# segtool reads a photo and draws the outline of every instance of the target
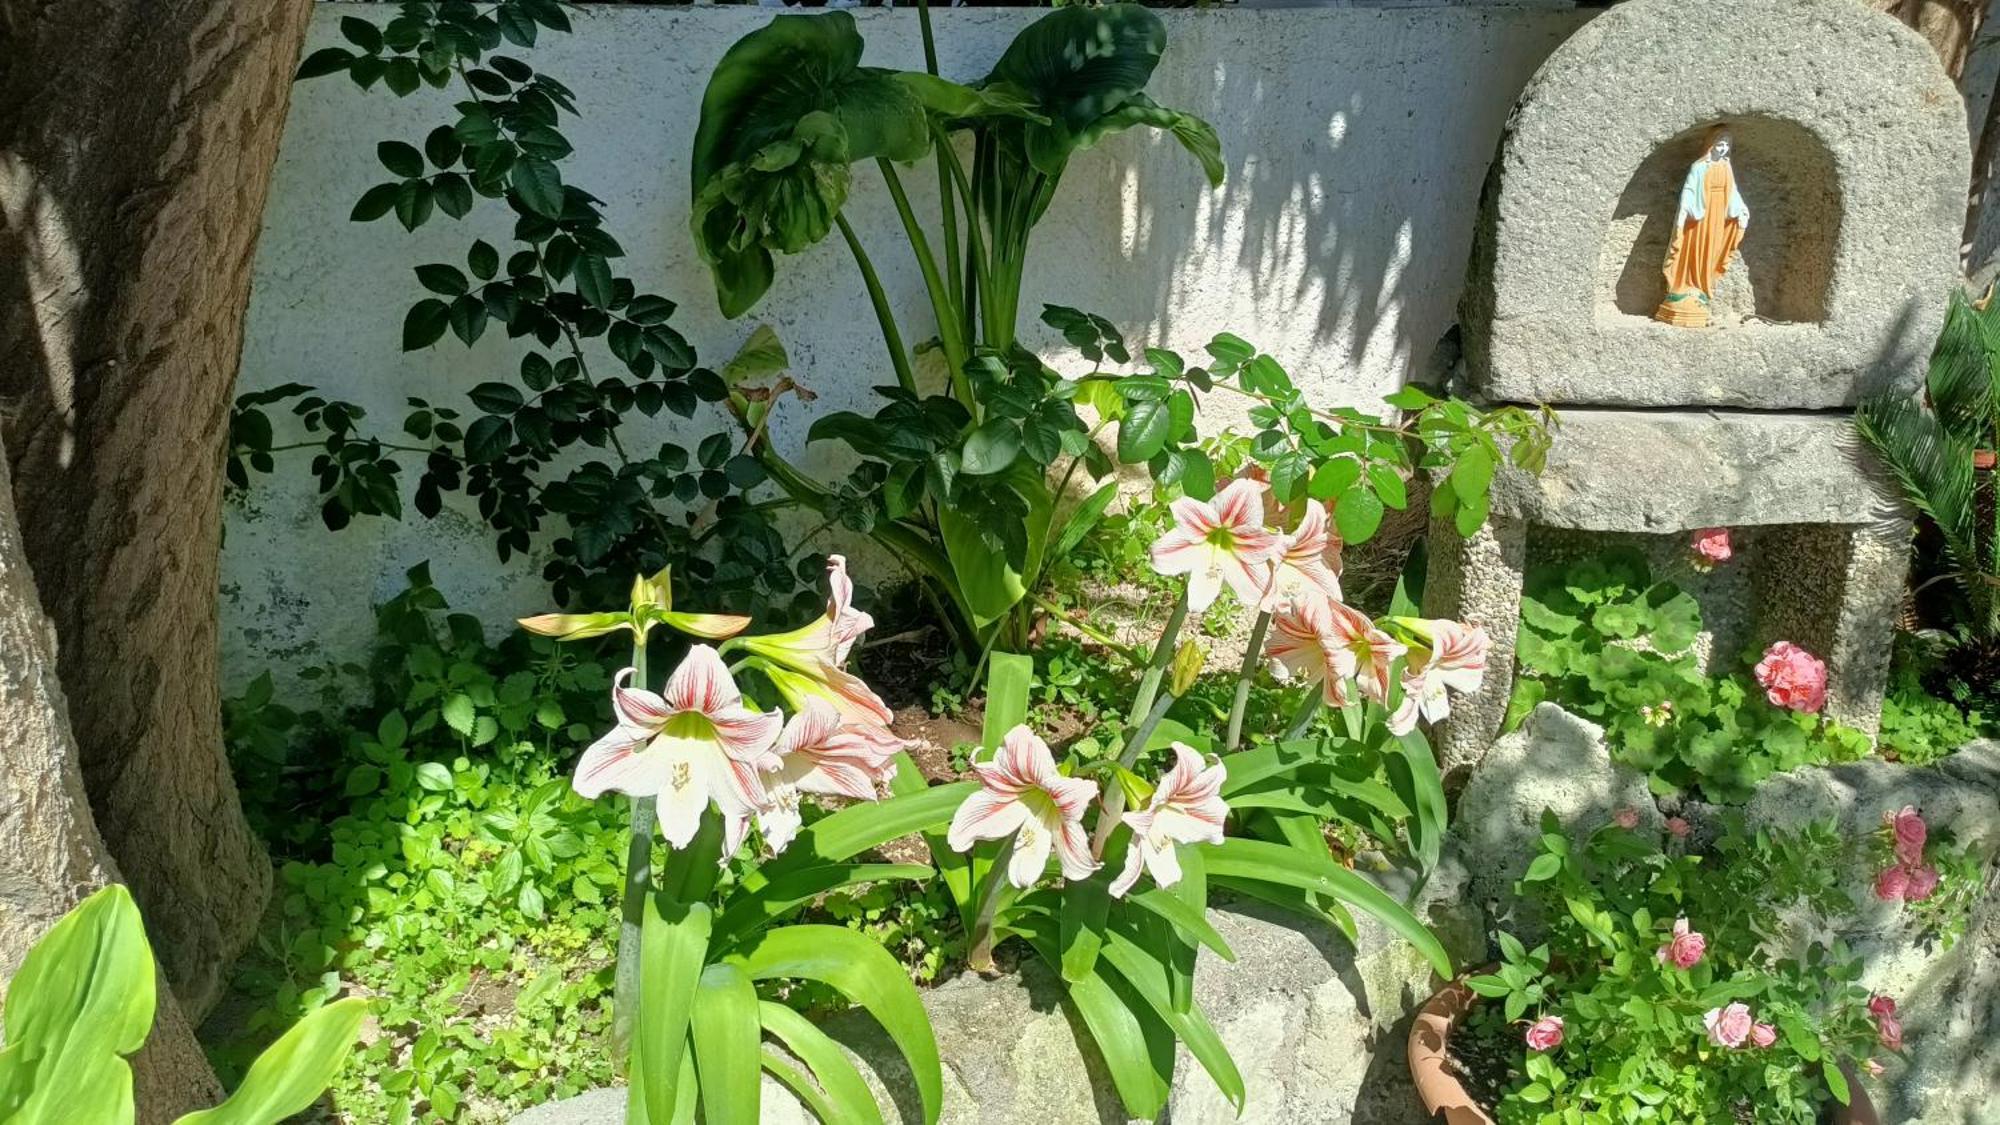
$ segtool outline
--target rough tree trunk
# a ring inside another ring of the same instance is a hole
[[[1933,45],[1950,76],[1956,81],[1962,73],[1982,22],[1989,0],[1869,0],[1872,7],[1889,13],[1920,32]]]
[[[56,668],[56,637],[41,607],[25,555],[4,459],[0,461],[0,730],[5,732],[4,753],[0,753],[0,997],[29,947],[88,892],[119,877],[91,816]],[[141,1122],[162,1122],[214,1102],[221,1093],[177,1004],[169,993],[161,997],[148,1047],[133,1061]]]
[[[0,415],[26,557],[57,635],[57,672],[70,707],[84,786],[110,854],[132,887],[169,980],[186,1013],[198,1021],[219,996],[224,968],[248,941],[269,891],[270,868],[244,819],[221,745],[216,671],[220,476],[226,418],[240,352],[251,261],[311,0],[0,0]],[[16,731],[0,729],[0,753],[13,759],[21,745]],[[0,832],[0,855],[24,845]]]

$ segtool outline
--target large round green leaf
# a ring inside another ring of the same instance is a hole
[[[986,83],[1007,83],[1025,92],[1040,113],[1050,118],[1050,127],[1076,133],[1144,89],[1166,45],[1165,25],[1152,11],[1135,4],[1115,4],[1102,7],[1060,7],[1024,29],[1011,43],[986,79]]]
[[[795,253],[825,238],[845,201],[850,162],[875,158],[912,161],[929,150],[929,134],[923,99],[893,72],[859,65],[864,45],[848,12],[820,15],[782,15],[735,43],[717,64],[705,92],[691,159],[692,223],[698,247],[713,271],[724,315],[737,316],[754,305],[772,281],[774,252]]]

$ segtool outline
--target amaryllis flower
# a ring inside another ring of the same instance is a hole
[[[1681,917],[1676,920],[1671,938],[1657,950],[1657,959],[1663,963],[1669,963],[1680,969],[1689,969],[1700,961],[1705,952],[1705,935],[1692,930],[1688,919]]]
[[[1884,821],[1893,836],[1895,853],[1900,863],[1910,866],[1921,865],[1927,837],[1927,825],[1923,818],[1913,806],[1907,805],[1900,810],[1885,814]]]
[[[1804,713],[1817,713],[1824,707],[1826,699],[1827,668],[1823,661],[1789,641],[1777,641],[1768,648],[1754,670],[1756,680],[1765,691],[1767,700],[1774,706]]]
[[[1388,699],[1392,668],[1396,660],[1406,654],[1407,648],[1381,629],[1363,613],[1343,603],[1327,603],[1331,627],[1330,635],[1337,645],[1329,654],[1334,668],[1345,679],[1353,679],[1364,696],[1386,705]]]
[[[1545,1052],[1551,1050],[1560,1045],[1564,1037],[1564,1020],[1557,1016],[1543,1016],[1535,1021],[1527,1030],[1524,1037],[1527,1047],[1532,1051]]]
[[[1333,654],[1340,644],[1333,634],[1331,603],[1316,598],[1291,603],[1274,615],[1266,652],[1284,679],[1298,678],[1306,683],[1321,685],[1325,705],[1332,707],[1344,706],[1348,700],[1345,680],[1336,667]]]
[[[1776,1041],[1778,1034],[1777,1029],[1769,1023],[1760,1022],[1753,1024],[1750,1034],[1750,1041],[1753,1046],[1761,1049],[1771,1047]]]
[[[1403,699],[1388,725],[1392,733],[1401,735],[1414,729],[1417,719],[1436,724],[1450,715],[1449,692],[1474,693],[1481,687],[1490,640],[1482,628],[1448,620],[1425,620],[1398,618],[1392,622],[1424,642],[1410,645],[1403,675]]]
[[[748,616],[700,613],[673,610],[670,566],[650,577],[641,575],[634,578],[629,611],[579,614],[550,613],[519,619],[518,624],[528,631],[566,641],[588,639],[628,628],[637,640],[643,641],[653,624],[663,623],[680,632],[707,639],[725,639],[739,633],[752,622]]]
[[[1343,597],[1339,579],[1341,542],[1330,532],[1326,507],[1320,502],[1308,501],[1297,527],[1288,535],[1278,536],[1279,547],[1259,609],[1274,613],[1295,598],[1312,598],[1339,602]]]
[[[971,765],[983,787],[960,804],[946,837],[954,851],[968,852],[978,840],[1013,837],[1015,847],[1006,872],[1010,883],[1024,890],[1040,879],[1053,849],[1066,879],[1086,879],[1099,865],[1093,857],[1081,820],[1099,790],[1097,781],[1066,777],[1059,773],[1048,745],[1023,724],[1008,731],[992,760]]]
[[[768,800],[757,812],[757,825],[773,850],[783,851],[802,825],[799,797],[806,793],[872,801],[878,798],[877,786],[895,773],[895,757],[908,743],[880,725],[846,722],[830,704],[814,698],[786,724],[773,749],[778,765],[762,779]]]
[[[842,555],[828,556],[829,603],[825,614],[803,627],[786,633],[739,637],[731,643],[761,659],[759,666],[793,710],[803,710],[809,700],[818,699],[830,704],[846,721],[886,726],[893,721],[893,712],[862,679],[843,668],[855,642],[873,625],[872,617],[852,606],[853,586]]]
[[[1226,775],[1224,764],[1207,765],[1200,754],[1184,743],[1173,742],[1176,762],[1159,780],[1146,807],[1124,813],[1122,820],[1133,832],[1123,871],[1109,887],[1112,897],[1122,897],[1138,880],[1142,867],[1160,887],[1171,887],[1180,881],[1182,873],[1176,850],[1178,844],[1221,843],[1228,806],[1219,794]]]
[[[1262,485],[1249,479],[1232,481],[1210,502],[1183,496],[1170,505],[1176,525],[1151,546],[1152,567],[1163,576],[1188,575],[1188,609],[1199,614],[1213,604],[1224,584],[1246,605],[1258,605],[1262,599],[1272,566],[1281,549],[1280,540],[1261,521]]]
[[[613,705],[619,721],[616,728],[584,750],[572,782],[578,794],[592,799],[609,790],[658,799],[659,826],[668,843],[679,849],[690,843],[711,800],[729,820],[746,818],[767,802],[759,774],[780,764],[772,751],[783,722],[779,713],[750,711],[715,648],[696,644],[669,678],[663,694],[626,686],[633,669],[621,670],[614,683]]]
[[[1940,882],[1939,872],[1932,866],[1926,864],[1908,867],[1907,884],[1903,895],[1904,901],[1915,902],[1927,900],[1936,890]]]
[[[1690,536],[1690,549],[1699,566],[1708,566],[1729,560],[1733,553],[1728,528],[1717,528],[1698,529]]]
[[[1709,1010],[1703,1018],[1710,1042],[1716,1045],[1734,1049],[1741,1047],[1748,1037],[1754,1022],[1749,1008],[1740,1001],[1724,1007]]]

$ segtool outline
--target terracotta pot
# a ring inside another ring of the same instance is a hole
[[[1973,452],[1973,465],[1976,470],[1993,470],[1996,466],[1996,462],[2000,462],[2000,452],[1988,449],[1978,449]]]
[[[1495,1125],[1493,1116],[1473,1099],[1448,1064],[1448,1042],[1454,1029],[1480,999],[1465,983],[1463,975],[1436,992],[1414,1018],[1407,1046],[1409,1068],[1420,1102],[1433,1120],[1440,1116],[1447,1125]],[[1851,1094],[1851,1103],[1848,1107],[1833,1106],[1831,1125],[1880,1125],[1880,1119],[1855,1073],[1843,1064]],[[1490,973],[1498,966],[1488,966],[1476,972]]]

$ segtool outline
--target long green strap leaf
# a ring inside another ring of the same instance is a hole
[[[369,1007],[364,999],[348,998],[325,1005],[303,1017],[254,1061],[239,1087],[220,1105],[180,1117],[175,1125],[272,1125],[309,1108],[320,1097],[350,1055]]]
[[[802,1099],[824,1105],[827,1111],[815,1110],[826,1125],[882,1125],[883,1118],[873,1094],[862,1075],[839,1045],[798,1013],[781,1004],[765,1001],[760,1006],[764,1030],[777,1038],[791,1055],[803,1063],[817,1083],[813,1098],[801,1093]],[[774,1070],[774,1074],[790,1085],[785,1076]]]
[[[647,909],[641,940],[640,1008],[630,1076],[631,1086],[651,1122],[673,1122],[683,1093],[679,1088],[688,1028],[707,956],[713,915],[706,903],[681,904],[657,894]]]
[[[700,1090],[703,1120],[710,1125],[757,1125],[761,1117],[762,1028],[759,1002],[751,977],[735,962],[722,962],[709,965],[702,971],[689,1026]]]
[[[719,946],[732,942],[774,919],[832,890],[867,883],[896,880],[923,881],[933,875],[933,867],[921,864],[884,864],[838,863],[779,873],[756,891],[734,895],[714,924],[715,942]]]
[[[1068,1002],[1080,1018],[1102,1058],[1123,1106],[1130,1115],[1149,1120],[1159,1117],[1170,1093],[1175,1059],[1175,1035],[1126,984],[1100,966],[1089,975],[1066,985]],[[1052,928],[1044,924],[1022,933],[1051,967],[1061,962]]]
[[[1315,856],[1284,845],[1232,837],[1207,850],[1208,870],[1213,877],[1276,883],[1334,897],[1380,919],[1424,955],[1440,977],[1448,979],[1456,973],[1449,956],[1433,934],[1415,916],[1372,883],[1330,859]]]
[[[1128,933],[1115,926],[1106,933],[1103,955],[1112,967],[1176,1034],[1240,1113],[1247,1097],[1241,1073],[1216,1031],[1197,1006],[1178,1007],[1172,998],[1171,968],[1139,945]]]
[[[1439,860],[1448,820],[1448,808],[1441,775],[1432,748],[1421,733],[1414,731],[1397,738],[1401,754],[1389,760],[1403,767],[1394,774],[1407,788],[1403,795],[1416,813],[1409,826],[1413,847],[1424,871],[1433,871]]]
[[[765,931],[743,954],[744,969],[750,979],[802,978],[823,982],[869,1012],[882,1026],[905,1056],[922,1101],[927,1125],[934,1125],[942,1108],[942,1069],[934,1033],[917,991],[900,964],[875,941],[843,926],[795,925]]]

